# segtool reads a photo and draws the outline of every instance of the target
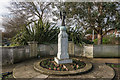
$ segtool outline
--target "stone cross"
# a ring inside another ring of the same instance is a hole
[[[60,28],[60,32],[58,36],[58,50],[57,57],[54,58],[55,62],[58,64],[72,63],[72,59],[69,59],[68,48],[68,36],[66,32],[66,27],[65,26],[61,26]]]

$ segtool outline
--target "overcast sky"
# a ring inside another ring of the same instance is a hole
[[[9,6],[9,4],[10,0],[1,0],[0,3],[0,30],[4,31],[2,24],[2,17],[7,17],[8,13],[9,15],[9,10],[5,7]]]
[[[7,7],[11,5],[9,4],[10,3],[10,1],[16,1],[16,0],[0,0],[0,30],[4,31],[4,29],[2,25],[2,17],[7,17],[10,12],[6,7]],[[120,0],[99,0],[97,2],[99,2],[100,1],[101,2],[101,1],[103,2],[106,1],[109,2],[109,1],[120,1]],[[70,0],[74,2],[76,2],[76,0]],[[80,0],[80,2],[85,1],[85,0]],[[20,2],[24,0],[17,0],[17,1],[20,1]],[[41,1],[44,1],[44,0],[41,0]],[[86,1],[89,1],[89,0],[86,0]],[[28,0],[29,2],[30,0]],[[79,0],[77,0],[78,2]],[[92,0],[90,0],[91,2]],[[27,0],[26,0],[27,1]],[[31,0],[32,1],[32,0]],[[46,1],[46,0],[45,0]],[[61,0],[60,1],[61,1]],[[93,0],[94,1],[94,0]]]

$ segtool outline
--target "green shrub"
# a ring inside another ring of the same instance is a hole
[[[109,44],[110,43],[110,39],[106,38],[103,38],[103,44]]]
[[[23,29],[22,28],[20,32],[18,32],[18,34],[11,39],[11,43],[12,41],[11,45],[25,45],[29,44],[26,42],[33,41],[37,41],[39,45],[40,44],[46,44],[53,43],[57,43],[58,40],[59,28],[54,25],[52,27],[51,24],[49,22],[45,23],[43,23],[43,22],[40,18],[39,20],[28,24],[29,25],[25,25]],[[68,36],[68,40],[74,42],[76,44],[81,46],[83,44],[92,44],[92,42],[90,42],[90,41],[83,38],[85,36],[83,36],[81,31],[79,31],[79,27],[76,26],[74,30],[74,27],[70,28],[67,29]]]
[[[84,38],[81,40],[86,44],[92,44],[95,43],[91,41]]]
[[[69,41],[75,42],[73,43],[76,44],[80,46],[82,46],[84,44],[92,44],[94,43],[90,41],[86,39],[85,39],[83,34],[81,30],[80,32],[80,27],[79,27],[75,26],[77,27],[72,27],[67,29],[67,32],[69,36],[68,37]]]
[[[48,22],[46,23],[42,23],[44,22],[40,19],[41,20],[36,21],[31,24],[27,25],[28,26],[25,25],[23,29],[19,32],[18,33],[17,35],[13,37],[11,41],[12,41],[12,46],[14,44],[21,45],[25,45],[28,43],[26,42],[33,41],[37,41],[39,44],[44,43],[56,43],[57,42],[58,28],[54,26],[50,26],[52,25]],[[34,26],[31,26],[32,25]]]
[[[115,44],[115,42],[120,40],[120,37],[115,37],[115,35],[108,35],[104,37],[103,36],[102,43],[103,44]],[[98,39],[95,39],[94,42],[94,44],[97,44]]]

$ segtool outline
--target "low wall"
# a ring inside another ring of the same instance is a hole
[[[38,54],[41,56],[57,56],[58,49],[58,45],[56,44],[42,44],[38,45]],[[69,55],[76,56],[82,56],[83,51],[83,47],[78,47],[80,46],[75,45],[71,42],[69,42],[68,49],[68,51]]]
[[[87,57],[91,58],[95,57],[93,58],[98,57],[102,57],[100,58],[105,57],[112,57],[110,58],[117,57],[115,58],[120,57],[120,45],[86,45],[88,46],[84,46],[83,53],[83,55]]]
[[[93,56],[96,57],[120,57],[120,45],[94,45],[93,48],[93,54],[94,52]]]
[[[77,45],[73,45],[75,46],[74,52],[74,56],[83,56],[84,55],[83,52],[84,47],[81,47]]]
[[[34,57],[37,57],[39,54],[41,58],[43,55],[44,57],[51,56],[57,56],[58,49],[57,46],[59,45],[55,44],[43,44],[37,45],[37,43],[35,42],[29,42],[29,46],[23,46],[9,47],[0,47],[0,49],[2,52],[2,65],[11,64],[21,61]],[[70,55],[77,55],[75,54],[76,52],[78,56],[79,55],[81,50],[77,45],[76,49],[74,46],[75,45],[71,42],[69,42],[69,46],[68,51]],[[75,52],[74,49],[74,47],[75,48]]]
[[[22,61],[33,57],[37,57],[39,55],[40,57],[45,56],[45,57],[50,56],[57,56],[57,50],[58,52],[57,44],[43,44],[37,45],[37,43],[33,42],[28,45],[30,46],[26,46],[10,47],[0,47],[0,52],[2,49],[2,65],[11,64],[15,63],[16,62]],[[81,56],[90,58],[99,57],[120,57],[120,45],[87,45],[83,47],[78,47],[80,46],[75,45],[71,42],[69,42],[68,49],[68,53],[73,56]]]
[[[93,54],[94,54],[93,51],[93,45],[86,45],[88,46],[84,46],[83,51],[83,55],[84,57],[93,58],[94,57]]]
[[[29,58],[30,54],[29,51],[30,53],[29,46],[19,46],[17,47],[0,47],[1,50],[2,48],[2,65],[9,64],[10,64],[24,60]]]
[[[38,46],[38,54],[41,56],[46,56],[53,55],[57,55],[57,49],[58,51],[57,44],[41,44],[39,45]]]

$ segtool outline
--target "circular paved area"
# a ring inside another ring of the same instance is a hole
[[[43,59],[37,62],[37,60],[34,64],[34,68],[35,70],[41,72],[39,73],[43,73],[49,75],[58,75],[56,76],[65,75],[74,75],[79,73],[80,74],[86,73],[87,72],[91,70],[92,68],[92,64],[89,62],[85,62],[84,60],[85,65],[86,64],[84,68],[79,69],[70,71],[57,71],[51,70],[44,68],[41,66],[40,65],[41,62],[45,60],[49,59],[51,58],[45,58],[47,59]],[[73,59],[80,60],[77,58],[71,58]]]
[[[62,76],[58,76],[48,75],[42,74],[39,72],[35,71],[33,67],[34,63],[35,62],[40,60],[35,60],[33,61],[27,61],[20,64],[13,69],[13,74],[14,78],[27,78],[24,80],[36,80],[38,77],[38,80],[39,80],[40,77],[41,79],[42,80],[51,80],[49,79],[53,80],[54,77],[54,80],[57,79],[55,80],[62,79],[60,80],[64,79],[66,80],[66,78],[70,80],[70,79],[74,79],[73,78],[77,80],[78,79],[84,79],[86,80],[91,78],[93,79],[94,77],[94,80],[96,79],[97,80],[107,79],[110,80],[115,76],[115,74],[114,70],[110,67],[106,65],[103,63],[93,63],[93,69],[89,72],[84,74],[78,75],[74,75]]]

